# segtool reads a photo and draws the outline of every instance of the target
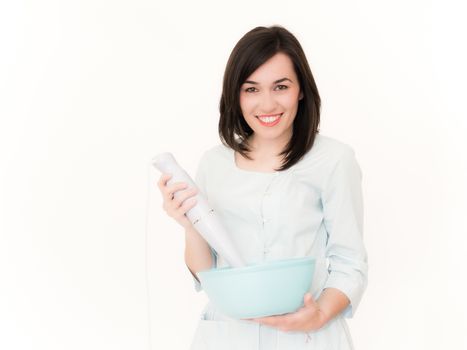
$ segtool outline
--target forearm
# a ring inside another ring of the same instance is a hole
[[[195,228],[193,226],[185,231],[185,262],[190,271],[196,279],[198,279],[195,274],[200,271],[206,270],[211,268],[212,264],[212,259],[210,247],[208,244]]]
[[[323,325],[325,324],[336,316],[341,312],[349,305],[350,301],[346,295],[338,289],[334,288],[326,288],[321,294],[317,301],[319,308],[322,313],[323,317]]]

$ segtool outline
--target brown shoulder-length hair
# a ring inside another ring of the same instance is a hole
[[[218,129],[220,138],[223,144],[242,154],[245,158],[252,159],[248,154],[251,150],[247,139],[253,132],[245,120],[242,114],[239,101],[240,89],[247,78],[260,66],[277,53],[281,52],[287,54],[293,63],[303,97],[299,102],[296,116],[293,123],[293,135],[288,143],[279,155],[284,155],[282,165],[278,171],[286,170],[298,162],[312,147],[316,135],[319,131],[321,99],[304,52],[297,38],[282,26],[275,25],[268,27],[256,27],[245,34],[238,42],[231,53],[227,63],[223,79],[223,88],[219,106],[220,116]]]

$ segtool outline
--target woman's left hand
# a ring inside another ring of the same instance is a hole
[[[249,319],[248,320],[269,326],[277,328],[282,331],[288,332],[289,331],[302,331],[306,332],[316,330],[322,327],[326,322],[326,317],[319,305],[312,297],[311,293],[306,293],[304,297],[304,306],[295,312],[282,315],[273,316]]]

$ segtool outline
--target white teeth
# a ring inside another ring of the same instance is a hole
[[[271,123],[277,120],[280,116],[279,114],[279,116],[263,117],[258,117],[260,120],[266,123]]]

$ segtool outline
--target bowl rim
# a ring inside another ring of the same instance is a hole
[[[256,272],[265,270],[269,270],[270,268],[281,269],[293,266],[297,266],[309,264],[314,266],[316,262],[316,258],[308,256],[303,257],[299,257],[282,259],[275,260],[256,263],[250,265],[239,267],[233,267],[227,266],[219,268],[213,268],[195,273],[200,276],[215,275],[228,275],[233,274],[237,275],[239,274]]]

